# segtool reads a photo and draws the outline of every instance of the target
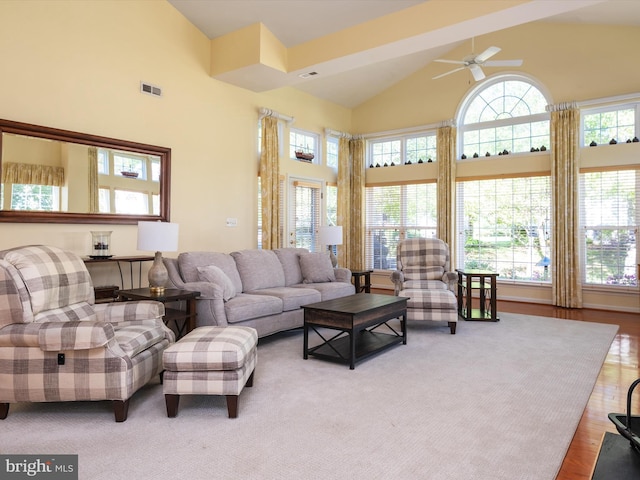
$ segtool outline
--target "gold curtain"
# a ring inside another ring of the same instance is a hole
[[[351,180],[350,197],[351,195],[350,216],[350,228],[348,248],[350,250],[348,267],[353,270],[363,270],[365,266],[365,223],[364,219],[365,191],[365,140],[362,138],[350,139],[349,145],[352,159]]]
[[[89,184],[89,213],[99,213],[99,185],[98,180],[97,151],[97,147],[89,147],[88,152],[89,172],[89,176],[88,180]]]
[[[259,173],[261,181],[262,219],[262,249],[275,249],[281,245],[279,219],[280,221],[279,208],[279,165],[278,142],[278,130],[277,119],[271,116],[266,116],[261,119],[262,136],[261,151]]]
[[[342,136],[339,140],[338,157],[338,179],[337,183],[338,191],[337,224],[343,226],[343,245],[338,247],[338,257],[340,265],[355,270],[364,270],[364,178],[365,144],[364,139],[351,139]]]
[[[438,165],[437,198],[438,215],[437,220],[437,237],[449,245],[451,256],[451,266],[454,267],[455,261],[455,242],[456,238],[455,231],[455,188],[456,166],[455,145],[456,147],[456,128],[451,126],[442,126],[437,129],[437,161]]]
[[[579,200],[578,196],[579,180],[579,138],[580,112],[575,106],[564,104],[547,108],[551,111],[551,166],[553,239],[552,244],[552,301],[554,305],[570,308],[582,308],[582,288],[580,262]]]
[[[64,176],[64,168],[44,165],[26,164],[10,162],[3,163],[2,174],[2,183],[26,184],[37,185],[64,186],[65,179]]]

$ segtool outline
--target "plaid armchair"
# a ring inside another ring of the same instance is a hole
[[[94,304],[94,292],[90,276],[84,262],[75,254],[51,246],[26,246],[0,252],[0,420],[7,417],[10,403],[112,400],[116,422],[126,421],[130,396],[163,370],[162,353],[175,339],[174,334],[163,324],[164,305],[154,301]]]
[[[457,302],[453,289],[458,275],[450,270],[450,255],[448,245],[442,240],[435,238],[411,238],[399,242],[397,249],[397,270],[392,272],[391,279],[394,284],[394,295],[408,297],[407,308],[407,320],[417,320],[437,322],[447,322],[453,335],[456,330],[458,316],[457,309]]]

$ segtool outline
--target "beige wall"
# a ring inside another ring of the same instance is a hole
[[[172,151],[172,183],[171,220],[180,224],[180,250],[211,249],[222,251],[254,247],[256,243],[257,148],[258,108],[266,107],[296,118],[295,127],[321,132],[326,127],[339,130],[350,130],[351,111],[292,89],[258,94],[219,82],[209,77],[210,41],[166,1],[110,1],[90,2],[37,0],[26,2],[9,0],[0,2],[0,55],[3,73],[0,77],[0,118],[170,147]],[[90,253],[90,230],[113,230],[112,253],[119,255],[137,254],[135,226],[13,224],[0,222],[0,248],[45,241],[84,254]],[[283,162],[284,168],[298,169],[297,175],[332,177],[332,172],[324,167]],[[162,87],[164,96],[158,98],[140,93],[140,80]],[[231,228],[225,226],[227,216],[237,218],[239,226]]]

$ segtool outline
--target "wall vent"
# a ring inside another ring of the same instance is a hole
[[[318,72],[313,71],[311,72],[304,73],[299,75],[300,78],[308,78],[312,76],[318,75]]]
[[[162,90],[160,87],[150,84],[142,82],[141,83],[141,92],[144,93],[155,96],[159,97],[162,96]]]

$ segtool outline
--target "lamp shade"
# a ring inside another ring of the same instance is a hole
[[[319,240],[321,245],[342,245],[343,241],[343,233],[342,226],[323,226],[318,228]]]
[[[178,239],[179,225],[175,223],[163,222],[152,222],[142,221],[138,223],[138,229],[137,250],[149,251],[172,252],[178,250]]]

